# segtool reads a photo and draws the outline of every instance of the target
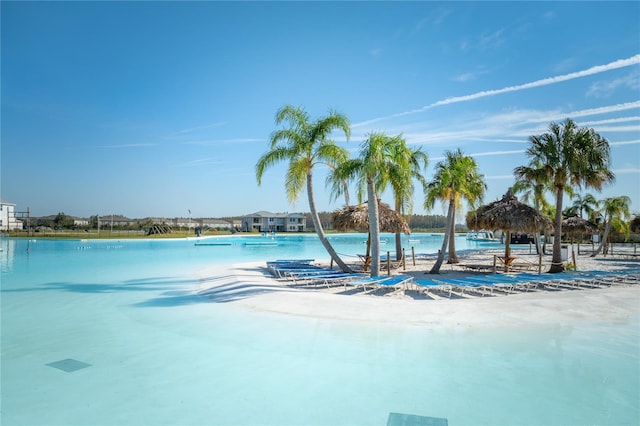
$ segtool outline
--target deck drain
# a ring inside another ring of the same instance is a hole
[[[59,369],[66,372],[73,372],[91,366],[91,364],[86,363],[73,359],[70,358],[46,364],[48,366]]]
[[[397,413],[389,413],[388,421],[387,422],[387,426],[448,426],[448,420],[444,418],[439,418],[407,414]]]

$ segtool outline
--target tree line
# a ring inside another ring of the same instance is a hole
[[[329,218],[320,214],[315,207],[313,172],[317,165],[327,166],[330,171],[326,184],[334,198],[344,197],[346,206],[350,205],[349,188],[355,186],[358,203],[367,202],[369,234],[367,252],[371,257],[371,276],[379,274],[380,241],[379,195],[390,187],[394,196],[393,205],[396,212],[404,217],[411,217],[416,183],[421,185],[424,195],[424,209],[431,209],[438,201],[447,206],[443,243],[436,262],[431,272],[437,274],[446,254],[450,263],[458,262],[455,252],[456,212],[465,200],[472,211],[480,207],[488,186],[475,160],[458,149],[445,152],[444,159],[436,164],[434,176],[429,180],[423,174],[429,161],[422,147],[410,148],[401,133],[392,137],[382,132],[370,132],[361,143],[359,155],[350,159],[350,152],[336,144],[331,135],[337,132],[349,140],[351,131],[348,116],[333,110],[314,121],[302,107],[287,105],[276,111],[275,123],[279,128],[271,134],[269,150],[257,161],[255,168],[257,181],[260,186],[265,171],[279,162],[288,162],[288,167],[285,173],[285,192],[290,202],[296,201],[305,189],[310,209],[310,221],[321,242],[335,263],[344,271],[351,271],[337,254],[326,237],[324,229],[329,227]],[[561,272],[564,268],[561,259],[561,244],[564,194],[574,195],[574,189],[591,188],[599,192],[604,185],[614,182],[615,177],[610,168],[610,149],[608,141],[593,129],[579,127],[568,117],[563,123],[551,123],[547,132],[529,137],[530,144],[526,152],[529,162],[514,169],[514,190],[530,198],[539,214],[544,212],[545,194],[553,194],[555,208],[546,212],[553,216],[555,234],[550,272]],[[604,238],[594,255],[605,248],[608,233],[616,225],[629,220],[629,198],[622,196],[604,200]],[[400,255],[400,231],[396,235],[396,255]],[[414,229],[421,228],[414,223]]]

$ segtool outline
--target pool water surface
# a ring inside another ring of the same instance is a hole
[[[245,245],[246,241],[267,241],[233,237],[229,246],[196,246],[194,240],[159,241],[49,240],[1,239],[2,278],[1,283],[1,425],[385,425],[391,412],[448,419],[448,425],[638,424],[640,392],[640,326],[637,316],[616,324],[589,320],[574,325],[554,324],[532,326],[525,329],[435,329],[418,325],[385,322],[351,322],[254,311],[194,295],[200,269],[232,263],[263,261],[281,258],[328,258],[315,236],[276,237],[272,241],[278,245]],[[350,256],[362,252],[365,235],[332,236],[337,252]],[[442,236],[412,235],[417,252],[435,252]],[[470,248],[462,237],[457,243],[460,250]],[[172,303],[157,303],[170,295]]]

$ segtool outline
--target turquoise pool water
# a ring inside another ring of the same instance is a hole
[[[640,389],[640,326],[637,316],[618,323],[587,321],[572,325],[554,324],[517,329],[440,329],[384,322],[356,323],[255,312],[192,295],[198,270],[214,265],[291,257],[327,258],[314,236],[276,237],[271,246],[246,245],[246,241],[266,241],[262,237],[229,239],[231,246],[196,246],[194,240],[162,241],[104,241],[0,240],[2,330],[1,397],[1,425],[385,425],[390,412],[447,418],[450,425],[639,424]],[[331,236],[338,252],[351,256],[363,251],[364,235]],[[441,236],[411,235],[418,253],[437,251]],[[152,303],[166,295],[172,295],[172,304]],[[461,237],[457,249],[464,250],[467,242]],[[390,235],[387,245],[392,249],[394,241]]]

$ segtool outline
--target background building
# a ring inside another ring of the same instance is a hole
[[[23,229],[23,224],[21,220],[16,219],[15,210],[15,204],[0,199],[0,230],[7,231],[17,229]]]
[[[255,231],[259,232],[306,232],[306,218],[304,214],[298,213],[273,213],[265,211],[260,211],[255,213],[243,216],[242,221],[242,232],[249,232]]]

